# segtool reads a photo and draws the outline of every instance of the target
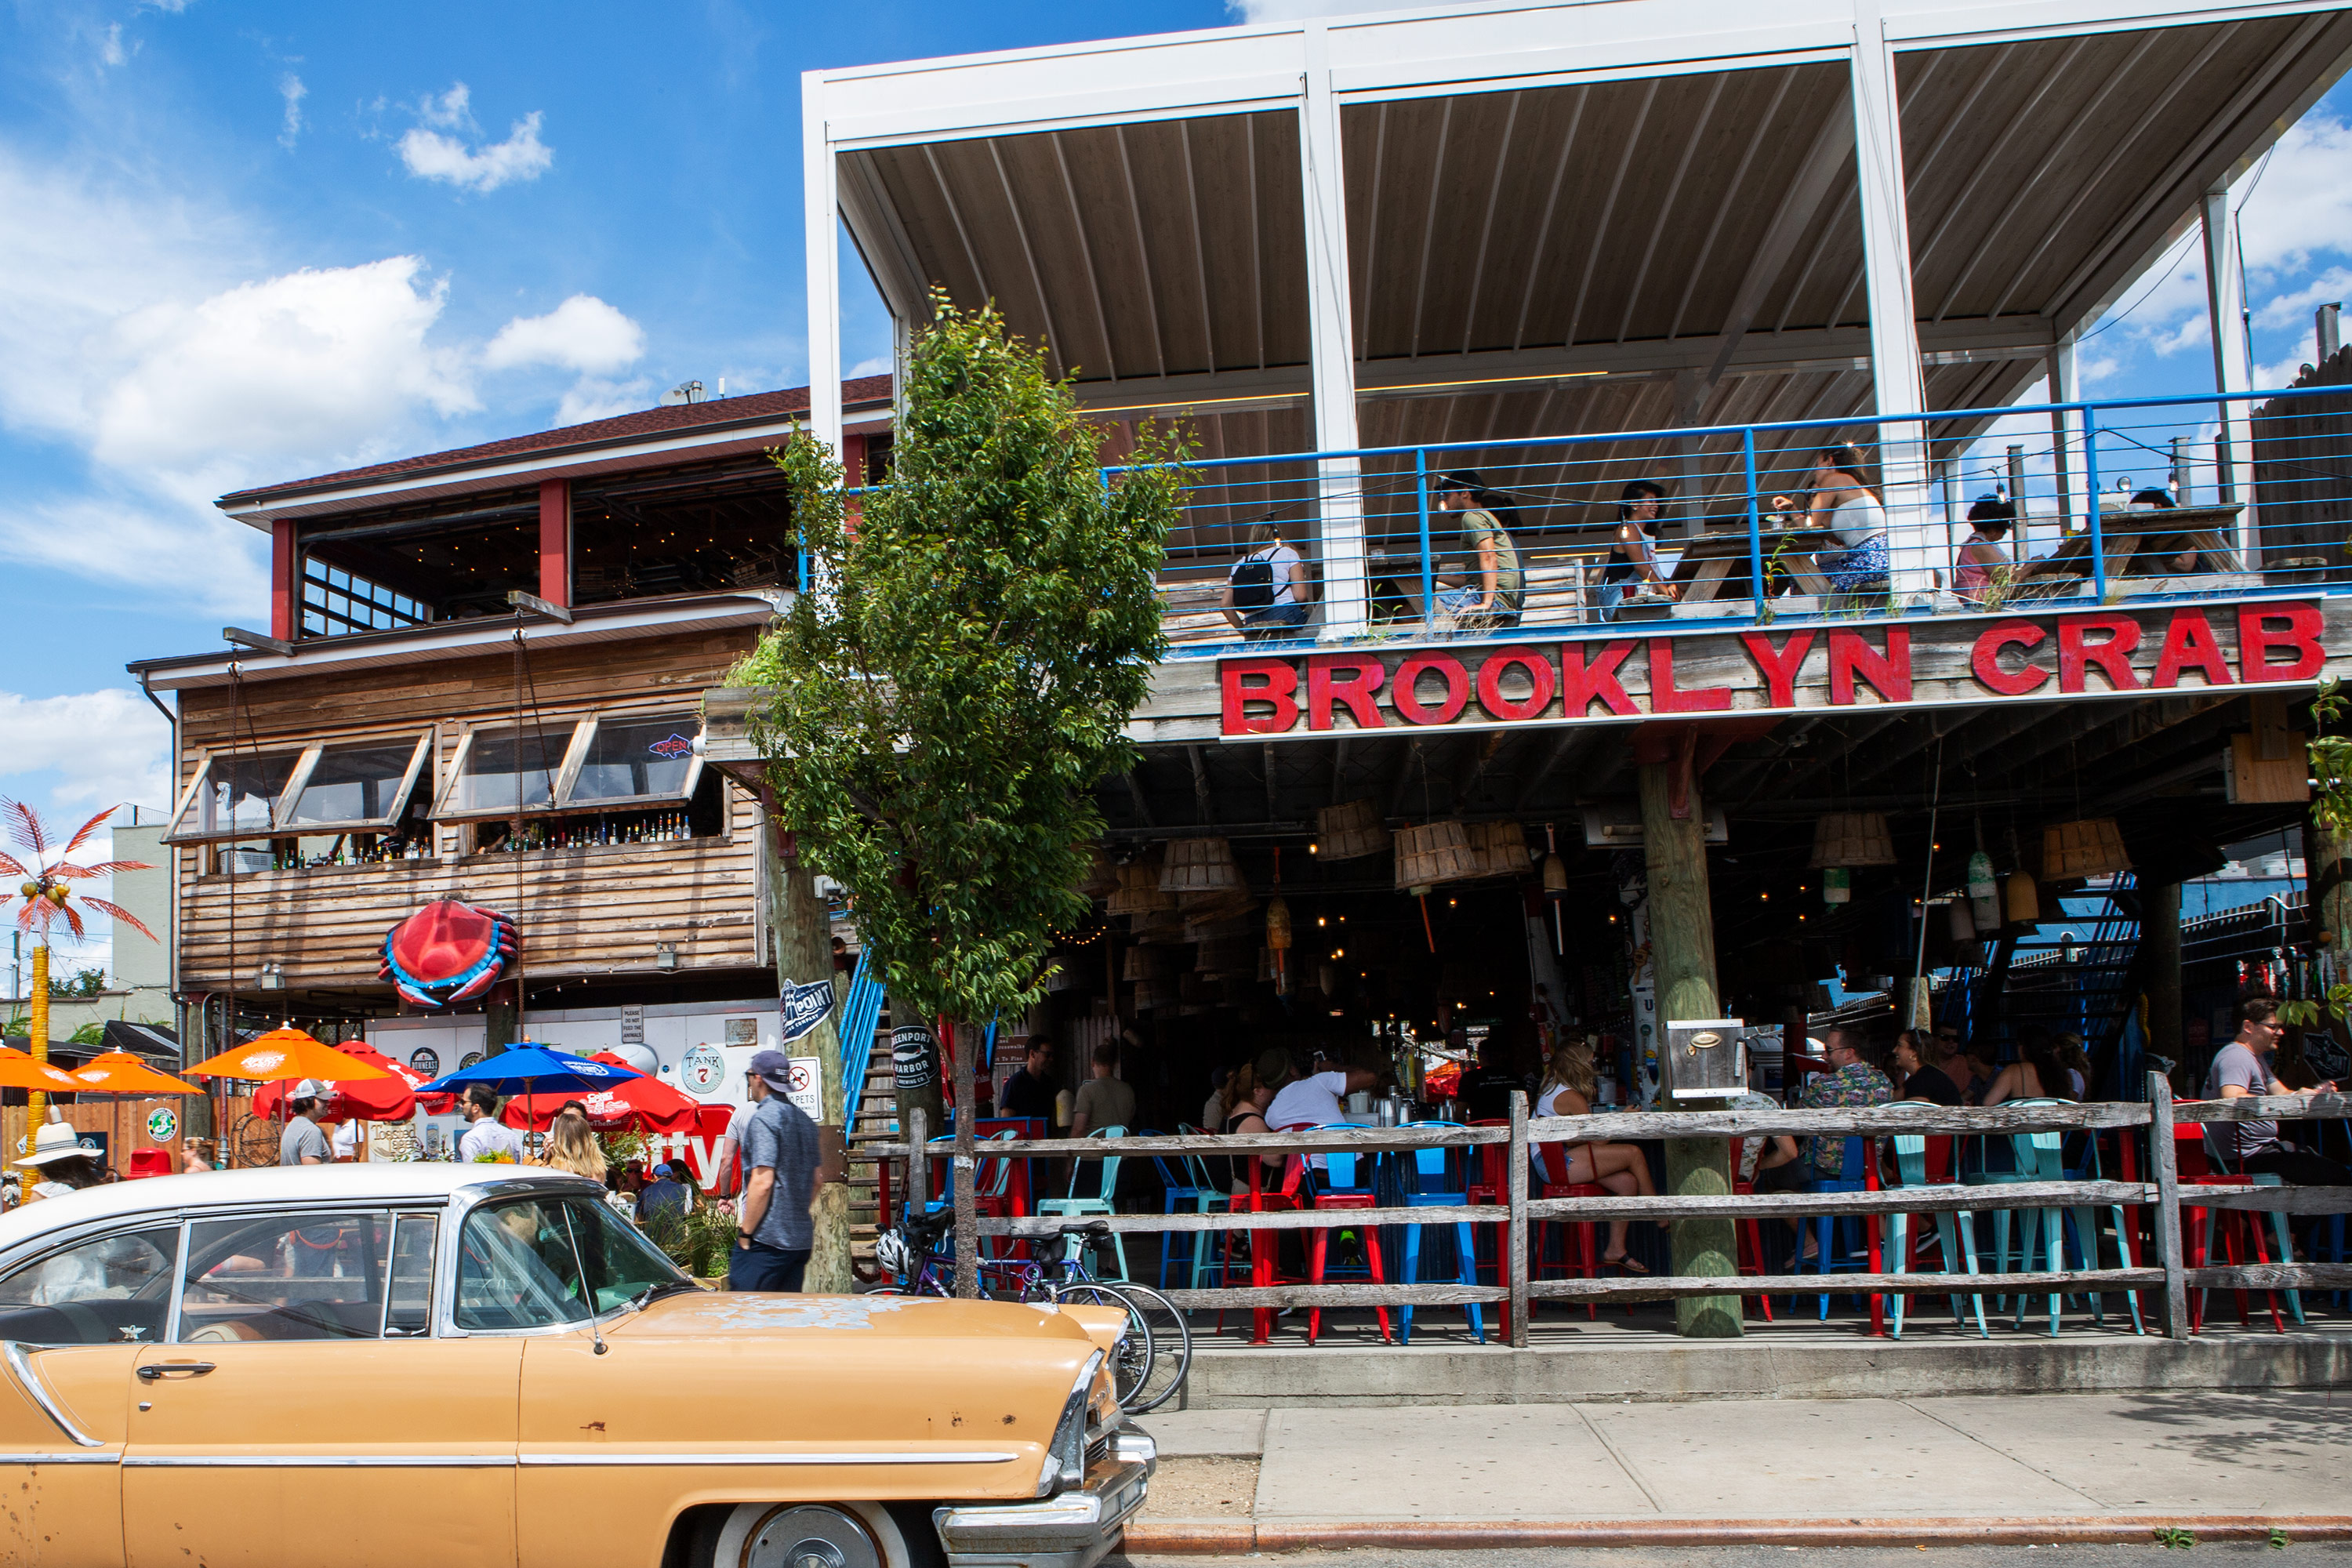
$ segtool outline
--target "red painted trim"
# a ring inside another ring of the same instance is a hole
[[[299,562],[294,524],[290,520],[272,522],[271,583],[271,637],[290,641],[296,637],[298,607],[299,601]]]
[[[538,596],[556,605],[570,605],[572,528],[570,480],[553,479],[541,482],[539,491],[540,521]]]

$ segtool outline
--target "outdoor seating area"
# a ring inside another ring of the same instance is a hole
[[[1235,1137],[1132,1131],[1107,1157],[1104,1140],[999,1139],[983,1165],[1097,1165],[1143,1156],[1166,1170],[1193,1170],[1222,1157],[1246,1168],[1248,1186],[1223,1208],[1180,1204],[1108,1214],[1108,1242],[1160,1236],[1160,1248],[1105,1247],[1097,1276],[1152,1285],[1190,1313],[1205,1343],[1411,1344],[1415,1339],[1515,1346],[1580,1332],[1675,1331],[1675,1300],[1712,1298],[1761,1327],[1802,1333],[1833,1324],[1869,1337],[2147,1334],[2352,1328],[2352,1260],[2344,1257],[2342,1214],[2352,1194],[2214,1171],[2203,1127],[2268,1117],[2296,1120],[2309,1147],[2352,1150],[2352,1101],[2342,1096],[2177,1102],[2155,1076],[2146,1103],[2017,1100],[1987,1109],[1906,1102],[1853,1110],[1624,1112],[1528,1121],[1523,1099],[1509,1123],[1318,1126]],[[1535,1162],[1545,1145],[1603,1138],[1640,1143],[1664,1175],[1664,1141],[1777,1136],[1843,1139],[1848,1174],[1789,1193],[1625,1197],[1594,1185],[1545,1183]],[[952,1233],[955,1247],[979,1252],[1062,1246],[1063,1206],[981,1215],[976,1202]],[[1675,1276],[1664,1227],[1730,1220],[1741,1230],[1738,1271]],[[908,1162],[912,1190],[933,1191],[946,1175],[951,1138],[871,1152]],[[1614,1219],[1633,1222],[1633,1268],[1601,1269],[1594,1233]],[[2290,1216],[2317,1215],[2316,1244],[2300,1256],[2290,1239]],[[955,1213],[958,1194],[947,1193],[932,1207]]]

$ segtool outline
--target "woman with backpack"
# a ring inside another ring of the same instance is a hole
[[[1270,516],[1252,527],[1248,536],[1249,552],[1231,569],[1219,605],[1226,620],[1249,642],[1287,637],[1305,625],[1313,599],[1312,586],[1301,554],[1285,542]]]

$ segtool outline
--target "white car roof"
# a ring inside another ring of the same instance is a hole
[[[93,1221],[210,1206],[231,1207],[289,1202],[382,1203],[445,1200],[461,1189],[526,1184],[572,1183],[590,1192],[603,1189],[584,1178],[545,1167],[456,1162],[384,1162],[334,1163],[182,1174],[111,1183],[55,1197],[36,1200],[0,1215],[0,1252],[13,1249],[48,1232]]]

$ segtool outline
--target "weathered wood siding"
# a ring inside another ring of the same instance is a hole
[[[726,833],[682,842],[461,856],[462,830],[443,824],[436,859],[252,873],[231,879],[200,873],[206,857],[193,847],[173,851],[181,889],[181,978],[184,988],[251,987],[265,959],[282,964],[289,987],[375,985],[380,946],[388,929],[423,904],[445,896],[488,905],[519,917],[527,973],[535,978],[655,973],[655,943],[676,942],[678,973],[760,966],[759,806],[739,784],[721,781]],[[208,748],[281,749],[319,741],[387,739],[435,728],[432,774],[418,789],[436,786],[469,722],[510,726],[515,716],[513,658],[502,654],[467,661],[184,690],[179,786]],[[523,703],[548,725],[567,727],[593,710],[609,716],[690,715],[757,635],[751,630],[533,652]]]

